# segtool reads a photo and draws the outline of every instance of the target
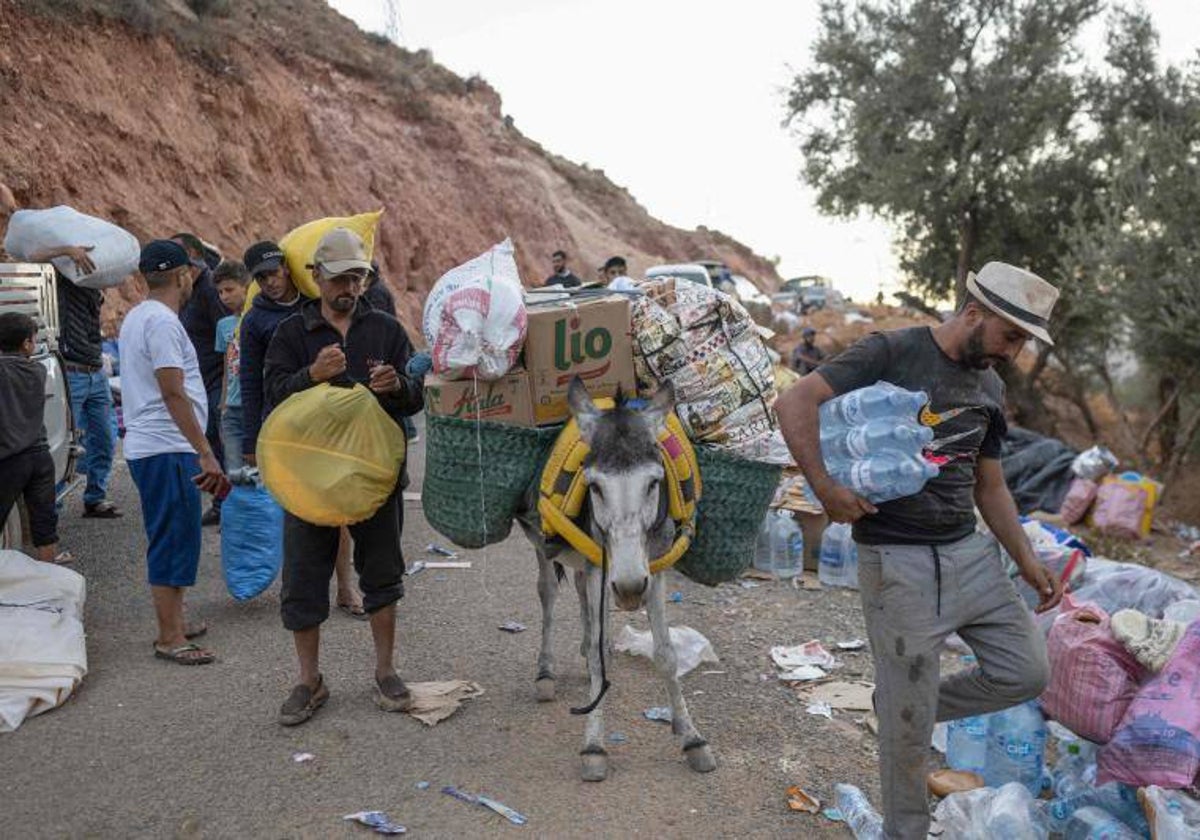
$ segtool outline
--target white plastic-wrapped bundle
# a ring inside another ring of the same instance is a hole
[[[523,344],[527,328],[527,315],[511,241],[506,239],[479,256],[449,271],[438,280],[427,297],[423,315],[422,330],[431,350],[434,373],[448,379],[462,379],[474,376],[484,380],[495,380],[505,375],[515,363]]]
[[[11,216],[3,248],[18,260],[31,260],[35,254],[49,249],[73,246],[90,247],[89,256],[97,268],[87,275],[82,275],[69,257],[59,257],[51,260],[59,272],[78,286],[99,289],[118,285],[128,276],[136,272],[140,250],[137,239],[127,231],[111,222],[81,213],[68,206],[57,206],[52,208],[19,210]]]

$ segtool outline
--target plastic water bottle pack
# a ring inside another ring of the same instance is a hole
[[[1035,700],[989,715],[986,760],[983,776],[988,786],[997,787],[1012,781],[1021,782],[1036,798],[1042,790],[1044,759],[1047,731],[1043,716]]]
[[[819,578],[822,586],[838,586],[858,589],[857,566],[857,548],[853,540],[850,525],[835,522],[827,527],[822,537],[819,559]]]
[[[918,422],[919,412],[928,401],[926,393],[908,391],[886,382],[879,383],[845,394],[822,405],[820,412],[820,435],[822,452],[827,469],[836,481],[876,504],[915,494],[921,490],[927,481],[938,474],[938,468],[922,457],[922,450],[933,438],[933,430]]]

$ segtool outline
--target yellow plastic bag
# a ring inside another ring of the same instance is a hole
[[[265,486],[285,510],[307,522],[325,526],[349,525],[370,518],[395,490],[405,455],[405,436],[367,388],[357,384],[350,388],[321,384],[290,396],[271,413],[262,427],[257,444],[257,460]]]
[[[320,295],[310,267],[315,251],[323,236],[333,228],[344,227],[356,232],[363,240],[368,258],[373,258],[376,233],[383,209],[346,217],[326,217],[308,222],[287,233],[278,243],[283,251],[291,278],[301,294],[310,298],[316,298]],[[252,281],[248,288],[244,312],[248,312],[259,291],[257,281]]]

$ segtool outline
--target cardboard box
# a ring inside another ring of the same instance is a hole
[[[571,378],[579,375],[593,397],[614,395],[619,385],[627,395],[637,393],[630,333],[630,305],[627,297],[611,296],[585,303],[534,305],[528,309],[528,329],[524,349],[525,365],[530,378],[535,424],[543,425],[561,422],[568,418],[567,393]]]
[[[476,419],[527,427],[534,426],[534,418],[529,376],[525,370],[516,369],[496,381],[449,380],[430,374],[425,378],[425,410],[433,415],[455,417],[461,419]]]

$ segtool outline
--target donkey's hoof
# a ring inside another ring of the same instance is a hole
[[[554,677],[541,677],[537,679],[535,684],[537,701],[540,703],[550,702],[556,700],[556,683]]]
[[[581,757],[581,776],[583,781],[592,782],[604,781],[607,777],[608,763],[608,754],[602,749],[598,749],[582,752]]]
[[[714,771],[717,767],[717,763],[707,742],[701,740],[683,747],[685,757],[690,768],[694,771],[700,773],[706,773]]]

